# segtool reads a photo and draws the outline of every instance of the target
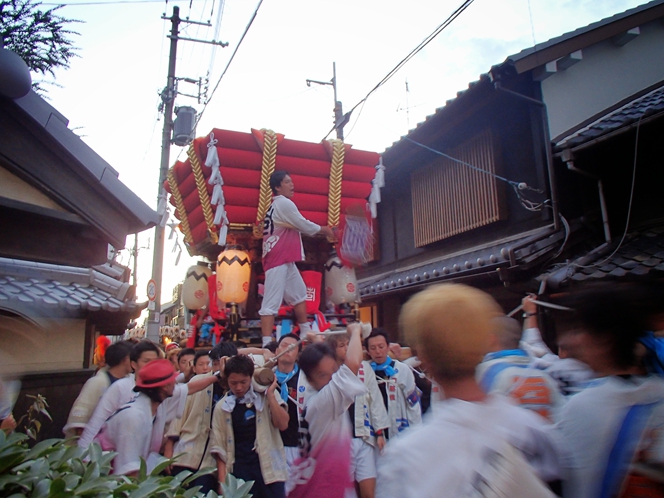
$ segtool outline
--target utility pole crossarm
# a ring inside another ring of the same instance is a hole
[[[347,123],[350,116],[344,116],[343,112],[342,103],[337,98],[336,62],[333,62],[333,76],[330,82],[307,79],[306,81],[308,88],[313,83],[321,85],[325,85],[332,86],[334,91],[334,128],[336,131],[337,139],[343,140],[343,128]]]

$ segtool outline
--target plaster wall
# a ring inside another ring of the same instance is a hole
[[[664,80],[664,67],[662,55],[664,51],[664,22],[657,20],[640,26],[641,34],[622,47],[615,45],[610,39],[582,49],[583,59],[566,70],[559,70],[541,83],[543,97],[548,109],[550,131],[551,137],[555,138],[608,108],[641,91]]]
[[[2,371],[15,374],[62,370],[79,369],[83,368],[85,340],[85,319],[58,319],[48,320],[43,328],[15,315],[0,315],[0,350],[2,354]]]
[[[47,196],[4,168],[0,166],[0,197],[4,197],[12,200],[19,201],[38,206],[59,211],[65,211],[64,209]]]

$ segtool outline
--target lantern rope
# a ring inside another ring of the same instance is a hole
[[[167,179],[176,208],[178,214],[180,219],[180,227],[186,241],[189,245],[193,245],[194,243],[187,215],[177,181],[172,167],[168,172]]]
[[[188,150],[188,153],[198,192],[200,201],[211,242],[215,245],[218,241],[218,237],[214,230],[214,217],[211,206],[210,197],[207,191],[205,180],[200,162],[194,148],[195,141]]]
[[[261,171],[259,200],[256,221],[253,230],[253,234],[255,238],[262,238],[263,234],[263,221],[271,202],[272,193],[269,183],[270,177],[275,169],[277,150],[277,134],[271,130],[262,129],[264,138],[263,155]]]
[[[340,221],[341,191],[343,170],[345,154],[345,147],[343,141],[335,139],[329,141],[333,148],[330,172],[328,206],[328,226],[333,227],[338,226]]]

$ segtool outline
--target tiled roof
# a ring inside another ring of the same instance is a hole
[[[614,254],[603,252],[590,261],[578,266],[573,263],[549,273],[566,272],[565,280],[575,282],[594,281],[604,279],[635,278],[664,278],[664,226],[654,228],[629,234],[626,240]]]
[[[393,142],[390,146],[385,149],[384,153],[386,153],[397,145],[403,142],[404,137],[411,136],[414,131],[418,130],[429,122],[433,118],[438,116],[445,112],[448,112],[449,107],[468,92],[472,90],[482,83],[490,83],[491,79],[489,73],[482,73],[478,79],[469,83],[468,88],[457,92],[456,97],[447,100],[444,106],[439,107],[435,109],[434,113],[427,115],[424,120],[418,123],[414,128],[410,129],[406,135],[402,135],[398,141]]]
[[[73,313],[102,311],[134,313],[140,311],[146,305],[129,298],[131,294],[129,284],[115,279],[94,269],[71,267],[4,258],[0,258],[0,309],[14,310],[31,309],[46,315],[51,310],[65,309]]]
[[[556,45],[594,30],[644,11],[663,3],[662,0],[654,0],[647,3],[603,19],[550,39],[544,42],[525,49],[516,54],[509,56],[506,61],[515,62],[554,45]],[[543,63],[549,61],[541,61]]]
[[[584,143],[615,131],[628,126],[639,121],[639,119],[646,118],[664,111],[664,86],[652,90],[646,94],[633,100],[619,108],[599,118],[593,122],[559,141],[555,146],[560,149],[575,147]]]
[[[451,280],[475,275],[495,272],[497,268],[523,263],[538,257],[559,245],[559,235],[546,229],[533,234],[526,235],[509,240],[499,241],[494,245],[478,249],[472,249],[403,270],[399,270],[376,277],[368,277],[359,281],[360,296],[367,299],[373,296],[400,291],[410,288],[415,288],[435,282]]]

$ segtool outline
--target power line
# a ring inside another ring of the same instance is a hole
[[[370,90],[365,97],[356,104],[346,113],[345,117],[349,118],[351,113],[368,99],[370,95],[383,85],[407,63],[411,59],[424,48],[445,29],[465,10],[472,4],[474,0],[465,0],[452,14],[418,45],[391,70],[387,74],[383,79]],[[324,141],[336,128],[336,124],[325,136]]]
[[[263,0],[259,0],[258,4],[243,33],[230,58],[227,64],[219,78],[216,84],[209,97],[206,101],[201,111],[198,115],[196,121],[196,125],[199,123],[209,103],[212,99],[224,76],[228,70],[231,64],[241,45],[254,21],[263,2]]]
[[[115,0],[102,1],[86,2],[65,2],[51,3],[43,2],[39,5],[52,6],[79,6],[102,5],[109,5],[128,4],[151,3],[164,3],[164,0],[121,0],[123,1]]]

